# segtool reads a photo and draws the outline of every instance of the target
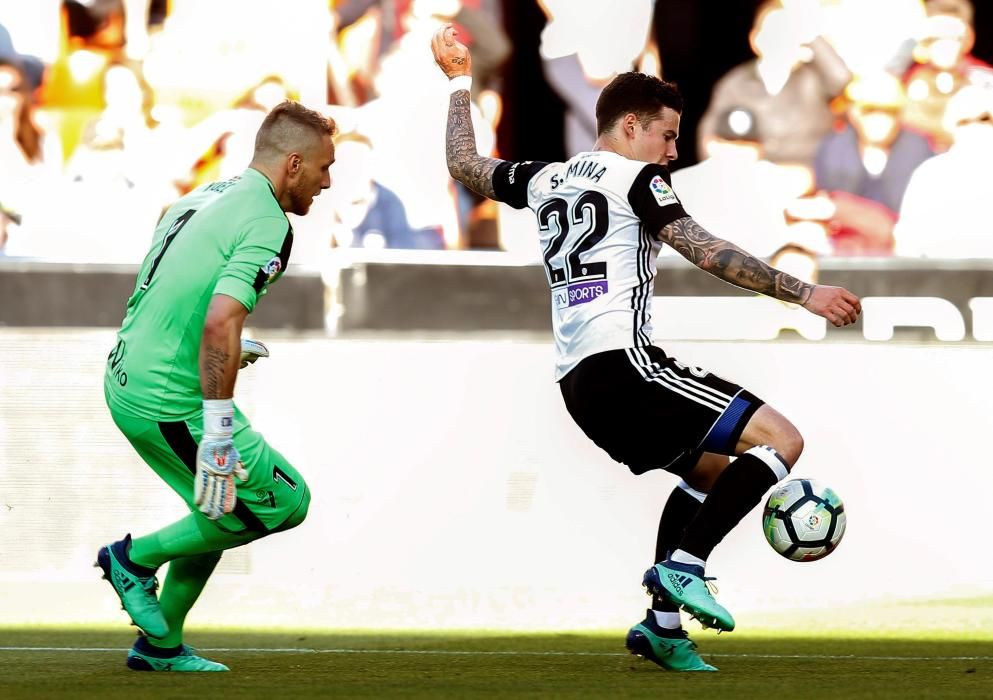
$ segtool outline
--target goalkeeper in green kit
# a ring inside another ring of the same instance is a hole
[[[333,121],[294,102],[284,102],[273,109],[258,130],[252,164],[241,176],[199,187],[170,206],[157,226],[151,246],[139,272],[114,349],[108,355],[104,393],[114,421],[146,463],[185,500],[192,513],[171,525],[134,539],[129,535],[98,550],[97,561],[136,626],[143,632],[127,655],[127,666],[133,670],[226,671],[228,667],[201,657],[183,643],[183,623],[224,551],[297,525],[306,517],[311,495],[301,475],[251,427],[232,400],[238,367],[268,354],[263,345],[240,339],[245,318],[286,268],[294,236],[285,212],[306,215],[315,196],[330,186],[329,168],[334,160]],[[156,571],[168,561],[168,573],[158,597]]]

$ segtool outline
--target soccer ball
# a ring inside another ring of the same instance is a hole
[[[765,536],[772,548],[781,555],[794,561],[813,561],[825,557],[837,547],[845,532],[846,520],[843,503],[834,491],[808,479],[794,479],[781,484],[770,495],[764,507],[762,523]]]

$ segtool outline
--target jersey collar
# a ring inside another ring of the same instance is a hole
[[[273,197],[278,202],[275,193],[274,186],[270,179],[262,172],[251,167],[246,169],[244,176],[254,179],[260,179],[264,181]]]

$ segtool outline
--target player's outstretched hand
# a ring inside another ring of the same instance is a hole
[[[471,58],[468,48],[456,40],[456,30],[449,24],[436,31],[432,38],[432,51],[437,64],[449,79],[461,76],[471,75]]]
[[[269,352],[266,346],[261,342],[249,339],[241,339],[241,350],[240,365],[239,369],[243,369],[249,365],[254,363],[259,357],[269,357]]]
[[[855,323],[862,310],[859,298],[844,288],[822,285],[815,285],[812,290],[810,296],[803,306],[809,311],[825,318],[835,326],[840,327]]]

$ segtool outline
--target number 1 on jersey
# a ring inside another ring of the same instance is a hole
[[[153,276],[163,256],[169,246],[184,226],[197,211],[191,209],[184,213],[175,220],[164,237],[160,250],[154,259],[147,275],[140,288],[140,292],[148,289]]]

